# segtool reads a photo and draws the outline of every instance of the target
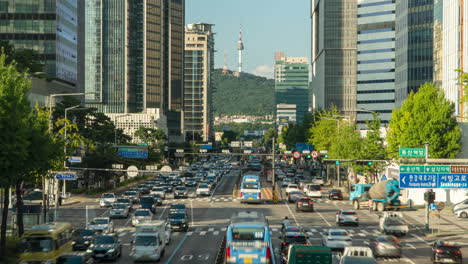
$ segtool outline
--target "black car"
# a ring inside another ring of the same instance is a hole
[[[196,186],[197,182],[195,178],[189,178],[191,179],[187,179],[185,182],[185,186],[189,187],[193,187]]]
[[[306,211],[313,212],[314,210],[314,203],[312,199],[307,197],[303,197],[296,201],[296,212],[302,211]]]
[[[72,245],[73,251],[83,251],[87,250],[91,242],[94,238],[95,237],[95,233],[93,230],[89,229],[78,229],[73,232],[72,239]]]
[[[177,186],[174,191],[174,198],[188,198],[188,191],[186,187],[182,186]]]
[[[432,254],[431,259],[432,263],[457,263],[461,264],[463,259],[461,249],[460,251],[460,246],[456,245],[456,244],[441,240],[439,240],[432,243]]]
[[[146,185],[139,185],[139,188],[138,188],[141,194],[149,194],[151,189],[151,186],[144,184]]]
[[[308,237],[302,232],[287,232],[281,237],[282,241],[281,246],[281,252],[287,254],[287,252],[283,252],[288,250],[289,245],[293,244],[304,245],[309,245]]]
[[[176,212],[181,212],[186,213],[187,208],[186,208],[185,204],[179,203],[177,204],[172,204],[170,208],[169,209],[169,213]]]
[[[148,209],[153,213],[157,212],[156,211],[156,204],[153,196],[149,195],[145,196],[142,196],[140,199],[140,205],[142,209]]]
[[[183,185],[183,182],[179,179],[174,179],[173,181],[172,179],[172,183],[171,181],[173,187],[179,186]]]
[[[92,253],[94,259],[104,259],[117,260],[121,256],[122,250],[122,246],[120,241],[117,235],[113,234],[106,235],[99,235],[94,238],[92,242],[92,245],[88,248],[87,252]]]
[[[328,198],[331,200],[343,200],[343,195],[341,190],[337,189],[333,189],[329,191]]]
[[[163,202],[163,197],[159,194],[152,194],[152,195],[154,199],[154,201],[157,206],[161,206]]]
[[[173,190],[173,188],[171,184],[169,183],[164,183],[160,185],[160,187],[164,188],[166,192],[172,192]]]
[[[168,221],[170,224],[172,230],[177,230],[187,232],[189,227],[188,224],[188,218],[186,213],[184,212],[170,212],[168,216]]]
[[[95,263],[93,258],[91,254],[86,252],[70,252],[68,253],[64,253],[57,258],[56,264],[91,264]]]

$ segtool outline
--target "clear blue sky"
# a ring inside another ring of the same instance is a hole
[[[240,24],[242,24],[244,41],[243,70],[254,74],[273,77],[274,51],[284,51],[286,56],[306,56],[310,58],[310,31],[311,26],[310,19],[310,0],[186,0],[186,24],[202,22],[214,24],[216,53],[215,60],[215,68],[222,68],[224,63],[224,50],[227,54],[228,68],[232,70],[237,70],[237,53],[236,46]]]

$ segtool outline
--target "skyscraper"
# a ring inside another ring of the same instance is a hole
[[[184,78],[184,129],[187,141],[195,141],[202,140],[206,142],[210,141],[213,136],[212,99],[212,75],[214,68],[214,34],[212,30],[213,25],[204,23],[190,24],[185,28],[185,45]]]
[[[395,106],[395,5],[394,1],[371,0],[358,0],[357,21],[358,26],[357,32],[357,123],[359,128],[366,128],[366,121],[372,120],[372,112],[377,112],[383,124],[388,123],[391,117],[391,113]]]
[[[44,72],[48,75],[71,83],[75,83],[77,79],[77,0],[2,0],[0,3],[0,41],[8,41],[17,49],[33,49],[39,54],[39,58],[44,62]]]
[[[411,0],[401,0],[396,2],[396,43],[395,74],[395,89],[396,107],[399,107],[411,91],[417,91],[422,84],[433,81],[433,30],[434,0],[421,0],[417,1]]]
[[[296,118],[298,122],[301,122],[308,111],[309,103],[309,63],[307,57],[280,57],[276,56],[274,75],[275,73],[275,97],[276,105],[281,104],[291,104],[296,105],[297,114]],[[276,54],[282,54],[281,52]]]
[[[356,98],[356,65],[357,58],[356,54],[357,38],[357,0],[311,0],[312,38],[312,99],[314,110],[323,109],[328,109],[335,106],[346,115],[351,116],[355,116]]]

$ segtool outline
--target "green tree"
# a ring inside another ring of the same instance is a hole
[[[360,134],[357,130],[355,125],[348,122],[342,122],[339,127],[336,131],[337,133],[334,137],[334,141],[330,143],[329,152],[330,156],[337,159],[349,159],[353,160],[361,158],[362,140]]]
[[[460,140],[461,136],[461,132],[454,116],[454,104],[446,99],[443,92],[434,83],[426,83],[420,87],[417,93],[411,92],[408,97],[403,103],[402,107],[393,111],[387,138],[389,152],[392,157],[397,157],[399,147],[423,147],[425,143],[429,143],[429,156],[433,158],[454,158],[459,152],[461,148]]]
[[[27,72],[31,73],[40,72],[43,70],[43,63],[40,58],[37,52],[31,49],[16,49],[12,44],[7,41],[0,41],[0,52],[3,51],[7,55],[6,62],[8,64],[15,62],[16,67],[19,72]]]
[[[277,138],[277,133],[276,129],[272,128],[269,128],[265,134],[263,140],[263,144],[266,146],[270,146],[272,144],[272,140],[273,138]]]
[[[368,131],[362,142],[362,147],[361,152],[360,159],[373,160],[383,160],[388,158],[387,151],[386,147],[384,143],[384,139],[381,135],[381,121],[379,118],[377,113],[373,113],[373,119],[367,122]]]
[[[151,128],[141,127],[135,132],[135,136],[139,138],[144,142],[146,142],[150,144],[150,145],[154,145],[159,141],[168,139],[167,138],[165,134],[164,131],[157,129]]]
[[[324,110],[320,111],[315,117],[315,121],[309,130],[310,134],[308,142],[314,145],[315,149],[322,150],[331,150],[332,146],[336,140],[338,133],[338,129],[340,125],[346,125],[345,121],[343,121],[339,111],[335,107],[328,111]]]
[[[18,180],[23,172],[23,168],[28,161],[28,149],[31,143],[29,141],[29,131],[28,122],[31,110],[27,97],[30,87],[30,82],[25,74],[20,74],[14,64],[6,64],[6,55],[2,54],[0,57],[0,144],[0,185],[3,190],[3,208],[8,208],[9,206],[8,188],[15,184]],[[6,236],[6,230],[8,210],[4,209],[2,213],[2,218],[0,234],[0,255],[5,256]]]

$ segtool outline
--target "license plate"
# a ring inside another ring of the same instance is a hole
[[[250,200],[251,200],[254,198],[252,197],[247,198]]]
[[[103,255],[105,254],[96,254],[96,257],[100,258],[105,256]]]
[[[252,263],[252,259],[244,259],[244,263]]]

